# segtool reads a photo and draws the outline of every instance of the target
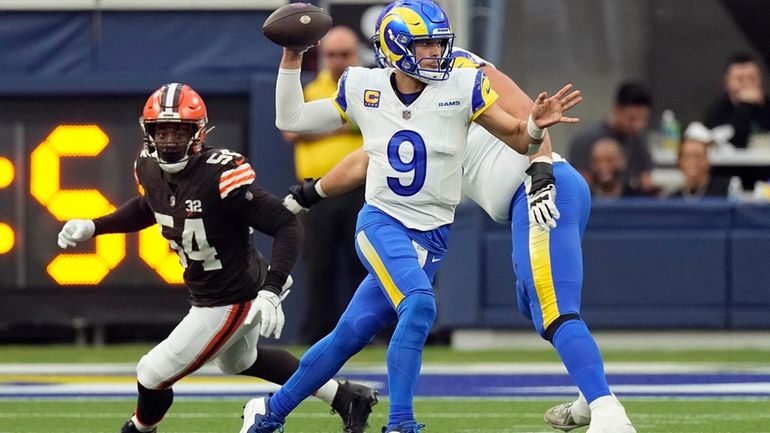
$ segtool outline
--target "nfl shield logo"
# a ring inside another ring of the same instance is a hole
[[[171,195],[169,198],[169,205],[172,207],[174,207],[176,203],[176,200],[174,195]]]
[[[410,119],[411,117],[411,111],[409,110],[403,110],[402,113],[402,117],[405,121]]]

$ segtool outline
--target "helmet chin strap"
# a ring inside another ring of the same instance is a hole
[[[168,173],[173,174],[177,173],[183,170],[186,166],[189,160],[189,156],[183,160],[179,162],[173,163],[169,163],[157,162],[162,170]]]
[[[185,155],[182,160],[173,163],[165,162],[160,158],[160,156],[157,145],[152,137],[148,135],[148,137],[155,151],[150,153],[150,154],[162,170],[168,173],[173,174],[180,172],[185,168],[192,156],[189,154],[191,148],[196,145],[196,141],[202,133],[207,133],[214,129],[213,125],[204,130],[200,129],[189,140],[186,148]]]

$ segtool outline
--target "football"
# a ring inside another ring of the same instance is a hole
[[[281,46],[300,49],[309,47],[315,44],[328,32],[332,25],[332,19],[328,12],[323,9],[313,5],[304,3],[290,3],[275,10],[265,21],[262,27],[263,34],[271,41]]]

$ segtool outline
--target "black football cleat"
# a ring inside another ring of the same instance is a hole
[[[343,433],[363,433],[368,426],[367,422],[373,406],[378,403],[377,395],[377,391],[367,386],[351,382],[345,379],[341,378],[336,380],[340,385],[332,403],[332,413],[339,414],[343,421]]]
[[[123,426],[121,428],[120,433],[142,433],[136,427],[134,423],[130,418],[129,420],[125,422]],[[157,433],[157,427],[155,427],[149,432],[147,433]]]

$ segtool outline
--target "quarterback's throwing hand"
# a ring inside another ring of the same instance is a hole
[[[571,91],[573,87],[572,84],[567,84],[554,95],[549,97],[547,92],[541,92],[536,99],[532,112],[532,117],[535,124],[538,128],[545,128],[553,125],[557,123],[576,123],[580,119],[562,115],[583,101],[580,90]]]
[[[74,247],[80,242],[90,239],[93,235],[95,231],[95,226],[92,220],[88,219],[73,219],[66,222],[62,229],[59,233],[57,242],[60,248],[64,249]]]
[[[555,200],[556,194],[555,180],[552,163],[548,162],[533,162],[527,170],[528,177],[525,181],[529,211],[528,213],[530,225],[537,225],[541,230],[546,231],[556,227],[556,221],[560,216]]]
[[[274,333],[276,339],[280,338],[285,319],[281,306],[282,298],[274,292],[270,290],[263,289],[259,291],[257,296],[253,302],[249,311],[244,321],[244,325],[251,325],[255,320],[260,323],[260,336],[267,337]]]

